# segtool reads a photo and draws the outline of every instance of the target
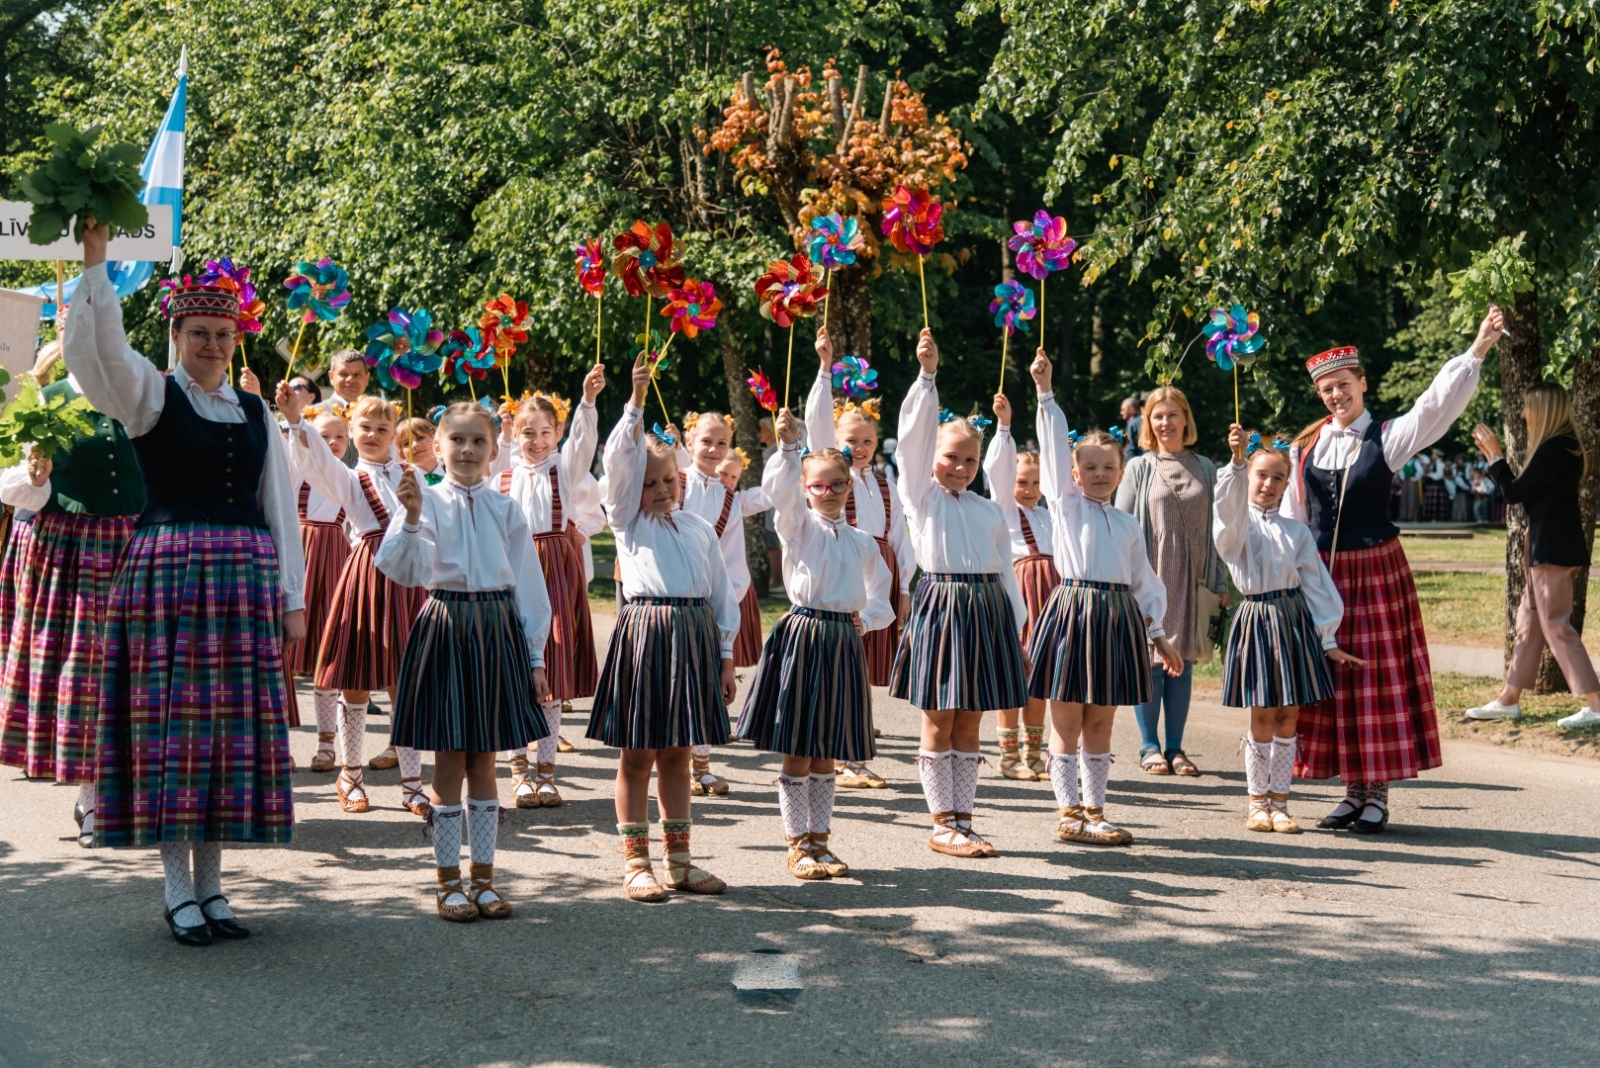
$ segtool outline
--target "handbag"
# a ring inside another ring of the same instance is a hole
[[[1196,645],[1197,663],[1210,663],[1217,647],[1222,641],[1226,616],[1226,611],[1222,606],[1220,597],[1202,584],[1196,584],[1194,596],[1196,619]]]

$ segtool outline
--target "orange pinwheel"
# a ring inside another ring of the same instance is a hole
[[[760,314],[781,327],[790,327],[797,318],[814,316],[821,301],[827,297],[828,290],[820,284],[814,267],[806,254],[798,253],[789,259],[772,261],[768,269],[757,281],[754,288],[760,302]]]
[[[618,254],[612,260],[612,270],[622,281],[629,296],[647,295],[657,298],[667,298],[673,288],[681,288],[685,280],[685,272],[681,265],[681,249],[677,248],[671,226],[663,221],[652,227],[642,221],[635,221],[631,228],[616,236],[612,242]]]

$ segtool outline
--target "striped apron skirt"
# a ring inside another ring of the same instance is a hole
[[[103,629],[116,567],[136,527],[138,516],[103,516],[54,512],[38,516],[23,568],[29,579],[17,593],[3,677],[0,681],[0,764],[21,768],[28,777],[51,777],[62,783],[92,782],[95,725],[98,712]]]
[[[1333,697],[1331,670],[1302,590],[1297,587],[1244,596],[1232,619],[1223,666],[1223,706],[1241,708],[1272,708],[1313,704]]]
[[[1055,589],[1062,582],[1051,556],[1038,553],[1032,553],[1014,562],[1013,566],[1026,608],[1028,616],[1021,638],[1024,647],[1028,646],[1033,629]]]
[[[1150,700],[1153,689],[1150,668],[1149,638],[1143,617],[1127,584],[1064,578],[1050,597],[1032,633],[1029,648],[1032,670],[1028,691],[1030,697],[1055,701],[1109,706],[1136,705]]]
[[[899,642],[901,626],[899,616],[900,578],[898,560],[887,538],[874,536],[879,552],[889,571],[891,604],[896,613],[894,621],[884,628],[867,633],[862,639],[864,645],[870,684],[874,686],[889,686]]]
[[[586,736],[609,746],[626,749],[651,749],[724,744],[729,740],[728,716],[720,688],[721,645],[715,614],[705,598],[636,597],[627,601],[618,615],[599,680]]]
[[[996,711],[1018,708],[1026,704],[1028,688],[1011,602],[997,574],[925,574],[918,583],[896,656],[890,683],[890,694],[924,710]]]
[[[305,615],[307,639],[289,646],[285,655],[287,668],[291,674],[315,674],[322,635],[326,630],[336,589],[351,551],[348,538],[341,523],[301,519],[300,532],[306,567],[305,592]]]
[[[1366,662],[1363,668],[1342,667],[1333,674],[1333,700],[1303,707],[1298,718],[1299,749],[1295,775],[1309,779],[1339,777],[1342,782],[1387,782],[1412,778],[1442,764],[1431,676],[1431,667],[1414,580],[1398,537],[1373,547],[1338,552],[1331,574],[1344,602],[1344,616],[1338,632],[1338,647]]]
[[[815,759],[866,761],[875,756],[870,697],[863,644],[850,614],[795,606],[776,623],[764,646],[762,658],[733,735],[749,741],[759,750]]]
[[[477,592],[434,590],[425,601],[410,632],[399,671],[391,744],[436,752],[490,752],[518,750],[550,733],[532,685],[533,666],[513,589]]]
[[[281,634],[279,573],[275,547],[268,531],[240,525],[190,521],[141,527],[132,538],[114,580],[107,614],[95,752],[96,809],[95,846],[147,846],[169,841],[289,842],[293,817]]]
[[[733,650],[733,662],[735,667],[749,667],[757,664],[761,657],[762,645],[761,623],[759,603],[752,584],[739,602],[740,616],[740,627],[735,639]]]
[[[589,697],[595,693],[598,667],[582,557],[564,531],[535,533],[533,540],[538,553],[552,611],[552,624],[545,650],[545,669],[552,700],[568,700]]]
[[[328,616],[319,645],[315,679],[316,688],[352,691],[376,691],[395,685],[410,629],[429,592],[424,588],[400,586],[376,569],[374,558],[383,536],[382,530],[365,533],[345,563],[329,605]]]

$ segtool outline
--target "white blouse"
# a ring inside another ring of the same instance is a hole
[[[108,278],[106,264],[85,268],[63,336],[63,360],[82,387],[80,391],[98,411],[122,423],[130,438],[142,437],[156,427],[166,403],[166,375],[127,344],[118,298]],[[284,611],[303,609],[305,572],[296,505],[283,456],[270,441],[280,431],[269,409],[262,416],[270,436],[257,495],[278,559]],[[243,424],[246,418],[234,388],[225,383],[209,394],[179,365],[171,374],[198,417],[215,423]]]
[[[1015,623],[1020,632],[1028,617],[1013,567],[1009,532],[1000,505],[971,490],[953,494],[933,477],[940,409],[934,376],[922,372],[912,386],[900,412],[897,456],[903,476],[897,488],[906,516],[917,565],[926,573],[997,574],[1012,603]]]
[[[541,462],[533,464],[525,460],[515,442],[501,442],[500,455],[492,468],[491,476],[496,486],[500,485],[500,472],[508,469],[512,471],[510,495],[521,508],[531,530],[537,533],[549,532],[552,528],[551,470],[559,465],[557,476],[563,507],[563,529],[575,518],[570,502],[584,478],[589,476],[597,444],[597,414],[593,404],[579,403],[569,424],[569,431],[561,447],[547,454]]]
[[[552,614],[539,560],[526,522],[512,500],[492,489],[487,480],[466,487],[447,477],[436,485],[423,487],[421,512],[417,526],[407,524],[404,509],[391,520],[375,558],[376,568],[399,585],[460,592],[482,592],[513,589],[534,667],[542,667]]]
[[[312,485],[307,495],[305,521],[324,522],[332,522],[340,520],[340,515],[344,511],[343,506],[319,493]],[[289,469],[290,481],[295,497],[298,514],[298,500],[301,487],[309,484],[295,463],[293,454],[288,451],[288,446],[284,435],[279,435],[279,447],[283,448]],[[307,425],[308,431],[314,434],[315,430]]]
[[[357,544],[363,534],[378,532],[383,529],[367,500],[360,479],[360,473],[366,473],[380,502],[391,519],[405,511],[395,492],[406,466],[398,460],[382,462],[360,459],[352,469],[333,456],[327,444],[309,423],[303,421],[289,426],[288,444],[290,460],[296,470],[311,486],[313,491],[345,511],[352,544]]]
[[[604,457],[603,504],[615,536],[617,559],[626,597],[707,598],[716,616],[724,659],[730,659],[740,624],[739,602],[730,582],[721,546],[712,525],[690,511],[677,510],[664,517],[645,512],[640,508],[648,455],[642,428],[643,409],[628,404],[606,443]]]
[[[1014,490],[1017,472],[1017,450],[1009,426],[999,425],[985,455],[984,468],[991,498],[1002,508],[1011,537],[1013,560],[1020,560],[1032,554],[1022,530],[1021,519],[1025,515],[1038,552],[1048,556],[1054,556],[1053,525],[1048,509],[1042,504],[1025,509],[1016,501]]]
[[[572,496],[570,506],[571,522],[584,536],[583,552],[586,581],[593,582],[594,570],[592,549],[590,541],[594,535],[603,530],[606,524],[605,514],[601,504],[601,491],[599,483],[592,474],[586,472]],[[564,510],[568,508],[568,497],[563,492]]]
[[[1052,394],[1039,395],[1036,424],[1041,454],[1041,487],[1048,502],[1054,525],[1054,559],[1061,578],[1128,585],[1146,621],[1149,638],[1163,637],[1167,590],[1149,562],[1144,535],[1138,519],[1116,508],[1110,500],[1100,501],[1084,496],[1072,475],[1072,454],[1067,422]]]
[[[885,501],[876,476],[870,467],[852,468],[850,474],[856,513],[856,526],[873,536],[886,538],[897,560],[901,594],[909,594],[916,566],[915,553],[906,527],[905,516],[897,493],[897,481],[893,472],[884,472],[890,498]],[[832,376],[820,370],[807,400],[805,423],[809,448],[816,449],[838,447],[832,400]]]
[[[688,449],[678,448],[678,461],[683,477],[683,496],[678,507],[697,515],[711,525],[714,531],[730,492],[734,498],[728,518],[719,539],[726,569],[737,600],[744,598],[752,582],[747,561],[743,517],[767,511],[772,506],[762,488],[758,486],[729,492],[716,475],[707,476],[695,468]]]
[[[1335,648],[1343,611],[1341,597],[1317,551],[1316,538],[1305,524],[1278,511],[1266,512],[1248,501],[1248,464],[1229,464],[1219,467],[1215,491],[1213,534],[1217,550],[1242,595],[1254,595],[1297,587],[1301,589],[1325,649]]]
[[[762,485],[773,506],[775,527],[782,544],[782,566],[785,590],[794,604],[827,612],[859,613],[864,630],[871,632],[893,624],[896,610],[891,606],[890,573],[872,536],[851,525],[842,517],[830,521],[808,506],[803,483],[799,445],[776,450],[764,467]]]

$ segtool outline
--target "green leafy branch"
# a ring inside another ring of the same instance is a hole
[[[140,150],[128,142],[117,142],[95,150],[94,145],[103,129],[97,124],[81,132],[66,124],[49,124],[44,131],[52,146],[47,162],[21,179],[21,190],[34,205],[29,224],[29,240],[36,245],[49,245],[73,222],[73,239],[79,242],[90,218],[127,232],[137,231],[148,224],[148,210],[137,198],[146,184],[138,172]]]
[[[1451,328],[1460,331],[1473,331],[1490,305],[1510,306],[1518,294],[1534,288],[1534,266],[1520,251],[1526,234],[1519,234],[1514,237],[1501,238],[1487,249],[1474,255],[1472,262],[1466,269],[1447,275],[1450,297],[1457,302],[1450,315]]]
[[[24,445],[29,445],[45,458],[52,458],[59,450],[70,449],[75,436],[92,434],[95,428],[94,410],[86,398],[68,398],[64,394],[44,399],[38,386],[28,377],[24,377],[17,398],[0,411],[0,468],[15,466],[26,456]]]

